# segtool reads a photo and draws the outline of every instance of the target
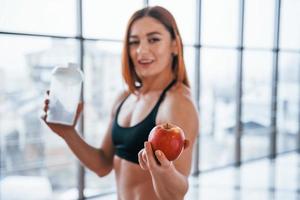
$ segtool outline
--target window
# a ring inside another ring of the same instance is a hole
[[[183,42],[186,44],[193,44],[195,41],[195,35],[196,28],[195,30],[196,18],[195,14],[196,10],[195,5],[196,1],[188,1],[174,0],[170,1],[166,0],[151,0],[149,1],[151,6],[156,6],[154,5],[162,6],[168,9],[173,15],[177,23],[178,28],[180,33],[182,37]]]
[[[281,8],[282,13],[280,17],[281,22],[280,31],[280,48],[300,50],[300,36],[299,38],[300,32],[300,27],[299,22],[300,14],[299,9],[300,11],[300,1],[296,0],[283,0],[282,3],[282,10]]]
[[[103,42],[86,42],[85,45],[85,86],[85,138],[88,143],[96,147],[100,147],[101,144],[110,119],[112,105],[119,93],[125,90],[125,86],[122,81],[121,70],[121,53],[122,47],[121,43]],[[115,191],[115,181],[113,172],[106,177],[100,178],[93,172],[87,170],[86,177],[86,185],[87,189],[96,192],[97,194]]]
[[[195,49],[192,47],[184,47],[184,54],[185,64],[187,72],[187,75],[189,79],[191,88],[191,90],[194,94],[195,84]]]
[[[24,32],[42,34],[72,36],[76,36],[76,5],[74,0],[63,0],[65,1],[53,0],[40,1],[38,0],[2,0],[0,8],[0,31],[20,32]]]
[[[245,46],[248,47],[272,48],[273,44],[274,36],[273,38],[274,32],[273,34],[274,26],[274,13],[275,1],[271,0],[262,1],[256,0],[246,0],[245,3]]]
[[[202,17],[201,30],[201,35],[202,39],[201,42],[203,45],[222,46],[231,46],[233,47],[237,45],[238,40],[238,21],[239,1],[237,0],[220,1],[216,0],[202,0],[202,12],[201,19]]]
[[[76,176],[76,169],[77,165],[73,155],[62,140],[47,128],[40,120],[41,111],[46,91],[49,87],[51,71],[55,66],[64,64],[71,61],[77,62],[78,48],[77,40],[65,40],[35,37],[9,36],[0,35],[0,55],[6,55],[1,58],[0,73],[1,86],[0,87],[0,123],[1,158],[0,163],[2,184],[11,183],[5,192],[12,193],[19,184],[28,186],[28,190],[18,193],[21,196],[26,194],[31,195],[40,189],[42,191],[36,195],[45,195],[42,193],[47,191],[52,195],[50,199],[57,199],[68,190],[76,187],[77,183]]]
[[[271,111],[271,92],[272,70],[272,56],[271,52],[246,51],[244,52],[243,91],[242,104],[243,108],[242,113],[242,123],[243,127],[242,138],[242,150],[243,160],[247,160],[269,155],[269,143]]]
[[[233,158],[234,152],[234,137],[235,115],[235,106],[236,102],[235,95],[237,67],[236,63],[237,57],[236,50],[210,49],[203,48],[200,56],[201,60],[201,90],[200,103],[201,101],[200,110],[200,136],[201,134],[200,146],[201,170],[213,168],[226,165],[234,162]]]
[[[141,0],[133,0],[129,2],[127,1],[112,0],[103,2],[96,0],[89,0],[87,1],[83,1],[83,33],[85,37],[100,38],[123,40],[125,33],[127,22],[134,11],[140,9],[143,5]]]
[[[299,127],[299,120],[297,116],[299,116],[299,100],[300,96],[299,92],[300,78],[300,67],[299,69],[300,59],[299,54],[293,53],[288,53],[284,52],[280,53],[279,62],[279,74],[278,97],[277,107],[278,113],[277,121],[278,125],[278,151],[283,152],[297,149],[297,135]]]

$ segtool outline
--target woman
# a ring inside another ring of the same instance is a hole
[[[164,8],[157,6],[142,9],[133,14],[128,24],[124,44],[122,63],[123,77],[129,89],[121,93],[113,105],[109,124],[100,148],[95,148],[86,143],[77,133],[74,127],[76,123],[72,126],[60,125],[46,122],[46,114],[43,118],[46,124],[56,133],[63,138],[74,153],[83,164],[101,177],[105,176],[114,170],[116,179],[118,199],[123,200],[182,200],[188,189],[188,177],[191,166],[193,145],[198,132],[198,115],[192,99],[187,76],[183,59],[183,47],[176,23],[172,15]],[[176,161],[169,161],[160,150],[153,152],[151,145],[147,140],[150,131],[155,125],[169,122],[182,128],[189,143],[185,142],[185,149]],[[76,121],[82,110],[83,104],[79,104]],[[45,102],[44,112],[47,112],[49,101],[48,98]]]

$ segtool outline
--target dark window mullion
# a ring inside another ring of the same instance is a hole
[[[9,35],[11,35],[16,36],[14,35],[22,36],[39,37],[43,37],[57,39],[80,39],[76,36],[77,37],[71,36],[62,36],[56,35],[40,34],[33,33],[19,32],[12,32],[0,31],[0,34]]]
[[[144,1],[143,5],[144,3],[144,7],[150,6],[149,5],[149,0],[144,0]]]
[[[77,26],[77,37],[79,41],[79,64],[80,68],[84,73],[84,46],[83,31],[82,4],[82,0],[78,0],[76,1],[77,5],[77,14],[76,18]],[[78,199],[84,199],[85,179],[85,171],[84,167],[79,161],[78,163],[78,186],[77,184],[78,190]],[[78,125],[79,133],[84,139],[84,115],[82,115]],[[82,84],[81,97],[81,101],[84,102],[84,84]]]
[[[196,32],[195,51],[195,99],[196,105],[200,115],[201,110],[200,109],[200,84],[201,86],[200,79],[200,72],[201,74],[200,65],[200,61],[201,41],[201,19],[202,21],[201,13],[201,9],[202,1],[200,0],[196,0]],[[200,172],[199,162],[200,158],[200,135],[198,134],[196,139],[194,155],[193,163],[194,165],[192,175],[197,176]]]
[[[238,43],[239,47],[238,47],[237,68],[238,68],[237,72],[237,76],[236,101],[236,117],[235,138],[235,147],[234,151],[235,155],[235,161],[234,161],[236,166],[240,166],[241,162],[241,146],[242,128],[243,130],[241,116],[242,118],[242,104],[243,84],[243,63],[244,43],[244,30],[245,4],[245,0],[240,0],[240,5],[239,20],[240,18],[239,27],[239,39]]]
[[[300,54],[298,54],[298,59],[299,61],[298,66],[299,64],[298,69],[298,84],[299,82],[298,87],[298,103],[299,101],[298,106],[298,132],[297,149],[298,153],[300,153]]]
[[[280,21],[281,1],[282,0],[276,0],[275,3],[274,22],[275,20],[274,26],[275,24],[274,30],[274,34],[273,55],[273,65],[272,76],[272,80],[271,111],[271,124],[270,131],[271,129],[270,138],[270,158],[274,158],[276,157],[277,149],[277,109],[278,89],[278,66],[279,46],[279,41]]]

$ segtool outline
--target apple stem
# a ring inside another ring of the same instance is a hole
[[[166,123],[166,129],[169,129],[169,125],[170,124]]]

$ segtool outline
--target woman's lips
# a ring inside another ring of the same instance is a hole
[[[145,68],[150,66],[154,61],[152,60],[142,60],[138,61],[138,63],[141,67]]]

